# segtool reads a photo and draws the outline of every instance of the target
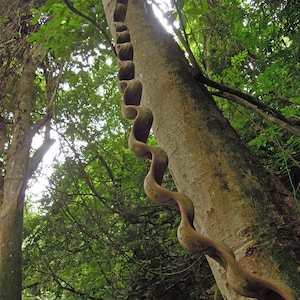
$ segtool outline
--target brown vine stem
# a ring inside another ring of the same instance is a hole
[[[221,242],[212,239],[196,231],[193,225],[194,219],[194,206],[192,200],[185,194],[169,191],[161,186],[163,175],[168,165],[168,158],[166,153],[162,148],[148,145],[146,143],[153,120],[153,116],[151,110],[144,106],[140,105],[142,93],[142,84],[139,80],[135,79],[135,70],[133,60],[133,47],[130,41],[130,35],[127,27],[124,21],[127,10],[127,0],[118,0],[114,12],[114,21],[116,33],[116,48],[119,64],[119,68],[118,77],[120,90],[123,94],[122,110],[125,117],[134,121],[129,138],[129,146],[131,150],[137,157],[145,159],[151,159],[151,163],[149,171],[144,180],[144,187],[146,195],[153,201],[161,205],[168,206],[178,206],[180,211],[181,221],[177,233],[178,239],[180,243],[185,249],[191,253],[195,253],[209,256],[216,261],[224,268],[228,285],[238,294],[243,296],[255,298],[261,300],[296,300],[292,290],[283,283],[275,282],[261,278],[245,270],[236,260],[234,254],[230,248]]]

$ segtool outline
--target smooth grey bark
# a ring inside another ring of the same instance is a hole
[[[291,286],[299,293],[300,281],[299,276],[295,276],[299,262],[296,257],[296,252],[299,247],[299,216],[295,212],[291,196],[272,176],[268,175],[252,154],[246,148],[219,110],[204,86],[198,84],[193,77],[193,73],[182,52],[172,38],[152,15],[151,9],[140,0],[129,1],[125,22],[129,29],[134,51],[134,60],[137,78],[143,83],[143,95],[142,104],[150,108],[154,116],[153,132],[159,144],[169,155],[169,167],[179,192],[185,193],[193,200],[196,211],[195,226],[199,232],[225,243],[232,248],[239,262],[247,269],[266,278],[280,280]],[[231,291],[225,281],[224,272],[218,264],[209,259],[212,270],[224,299],[246,299]],[[115,6],[115,1],[103,0],[106,16],[111,30],[114,35],[113,13]],[[289,239],[289,243],[281,243],[282,238]],[[291,233],[284,237],[283,231]]]

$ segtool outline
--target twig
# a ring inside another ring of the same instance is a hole
[[[92,18],[84,14],[78,10],[73,6],[69,0],[64,0],[64,1],[68,8],[76,14],[82,17],[93,24],[104,36],[106,40],[109,44],[116,56],[117,54],[115,48],[111,41],[111,39],[104,28],[96,21]]]

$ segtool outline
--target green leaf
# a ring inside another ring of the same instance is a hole
[[[35,41],[39,38],[39,34],[37,33],[31,33],[29,37],[27,38],[27,42],[31,42]]]
[[[187,14],[196,15],[200,15],[204,14],[204,12],[203,8],[188,8],[190,9],[186,9],[185,12]]]
[[[8,23],[9,19],[9,18],[5,16],[5,17],[0,18],[0,23],[4,24]]]

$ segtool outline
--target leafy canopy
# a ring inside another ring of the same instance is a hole
[[[60,150],[64,158],[53,162],[53,173],[50,177],[49,189],[44,193],[37,213],[29,210],[26,214],[24,229],[24,299],[65,299],[143,299],[157,299],[164,296],[187,299],[199,299],[200,295],[207,297],[213,281],[203,260],[183,252],[177,244],[175,233],[178,221],[177,211],[170,210],[164,211],[148,202],[142,190],[142,181],[147,169],[147,162],[141,163],[131,156],[127,147],[127,141],[130,125],[120,114],[120,95],[116,87],[116,59],[107,38],[99,32],[99,28],[107,28],[103,10],[99,2],[74,0],[71,4],[80,12],[97,22],[97,26],[68,8],[64,2],[50,0],[40,9],[32,9],[32,24],[41,27],[27,38],[28,43],[41,43],[49,49],[47,64],[37,72],[36,84],[38,89],[36,107],[40,105],[39,96],[46,92],[48,79],[60,73],[52,130],[57,132]],[[172,2],[164,13],[193,67],[214,81],[250,95],[263,104],[280,113],[295,126],[299,126],[299,110],[300,106],[299,89],[299,5],[294,1],[228,1],[186,0]],[[282,128],[236,102],[223,97],[215,87],[208,87],[223,113],[247,144],[256,154],[270,171],[278,175],[298,200],[300,176],[299,165],[299,137],[286,132]],[[169,174],[165,177],[164,184],[175,190]],[[151,5],[161,7],[160,3],[153,1]]]

